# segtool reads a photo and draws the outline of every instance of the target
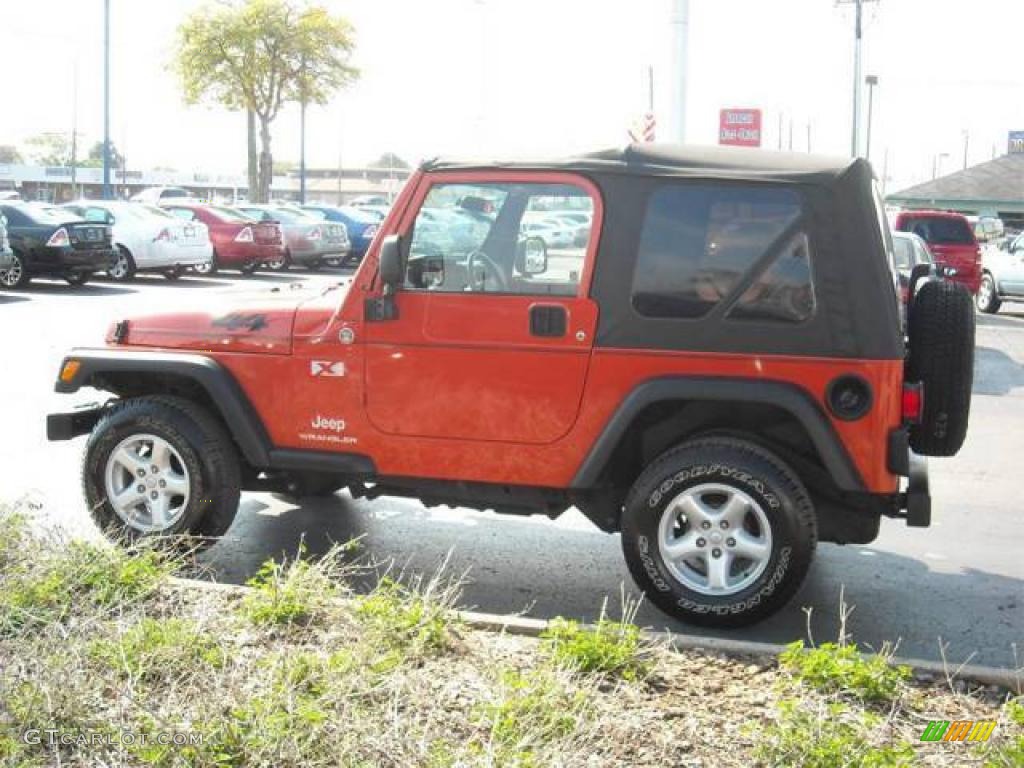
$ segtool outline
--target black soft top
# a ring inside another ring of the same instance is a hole
[[[857,165],[867,165],[864,160],[812,154],[774,151],[747,148],[664,144],[630,144],[623,148],[610,149],[559,159],[498,160],[438,158],[423,162],[424,171],[507,169],[554,170],[645,175],[735,179],[755,177],[766,180],[827,184],[833,183]]]

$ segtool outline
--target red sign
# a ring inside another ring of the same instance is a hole
[[[760,109],[753,109],[737,108],[720,110],[719,144],[724,145],[755,147],[760,147],[762,138],[762,114]]]

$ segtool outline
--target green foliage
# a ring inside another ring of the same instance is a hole
[[[593,629],[584,629],[575,621],[556,617],[542,635],[546,650],[558,663],[588,674],[593,673],[632,681],[643,676],[650,666],[641,656],[639,627],[628,623],[601,619]]]
[[[21,164],[23,161],[22,155],[14,145],[0,145],[0,164]],[[0,751],[0,756],[2,756],[4,752]]]
[[[787,650],[780,654],[780,664],[803,682],[825,693],[837,693],[852,694],[865,701],[890,701],[895,698],[911,673],[909,667],[891,665],[886,655],[872,654],[865,657],[859,653],[856,645],[828,643],[808,649],[801,640],[787,646]]]
[[[331,558],[323,559],[319,565],[300,558],[283,565],[268,559],[246,584],[254,589],[242,600],[242,612],[254,623],[260,625],[298,625],[310,623],[341,591],[329,574]]]
[[[101,639],[93,641],[90,647],[90,655],[102,664],[124,676],[137,679],[154,679],[189,675],[202,672],[204,667],[220,668],[224,662],[224,652],[213,636],[198,629],[193,622],[177,618],[163,619],[144,618],[131,626],[117,639]]]
[[[48,166],[69,166],[71,161],[71,146],[70,137],[63,133],[49,132],[30,137],[26,142],[30,159],[37,164]]]
[[[769,765],[783,765],[795,768],[835,768],[839,766],[856,766],[860,768],[899,768],[914,764],[914,751],[910,744],[903,743],[876,745],[871,742],[882,726],[881,719],[866,712],[857,715],[838,702],[824,705],[819,709],[810,709],[795,700],[785,700],[780,703],[778,720],[760,732],[754,755]]]
[[[588,699],[582,691],[571,691],[564,680],[559,678],[557,671],[545,666],[532,671],[503,670],[500,675],[498,700],[476,707],[476,724],[489,730],[490,751],[495,755],[497,764],[532,766],[536,764],[535,754],[538,749],[573,734],[580,726],[588,711]]]
[[[4,572],[0,573],[0,635],[7,634],[64,620],[73,611],[80,612],[84,604],[96,608],[119,607],[146,597],[155,589],[161,580],[177,568],[179,562],[167,553],[152,549],[131,551],[124,548],[74,540],[62,550],[40,550],[30,547],[35,555],[10,562]]]
[[[83,167],[102,167],[103,163],[103,142],[96,142],[90,149],[84,161],[79,164]],[[124,158],[116,147],[112,141],[110,148],[111,168],[121,168],[124,164]]]
[[[205,6],[189,16],[179,28],[177,49],[174,66],[179,76],[187,103],[213,101],[233,110],[248,110],[259,119],[262,145],[258,190],[250,190],[251,199],[264,202],[268,199],[271,171],[269,126],[287,102],[325,104],[334,92],[356,80],[359,73],[349,62],[354,46],[354,31],[347,19],[331,16],[322,6],[311,6],[297,0],[243,0]]]
[[[996,734],[999,738],[998,742],[987,745],[985,752],[985,768],[1016,768],[1024,765],[1024,703],[1024,699],[1016,698],[1008,701],[1003,707],[999,723],[996,727]],[[1010,729],[1010,732],[999,733],[999,729]]]
[[[446,650],[451,645],[449,607],[446,601],[433,599],[429,593],[412,590],[385,576],[372,593],[359,599],[355,608],[355,614],[377,646],[394,652],[383,656],[376,661],[377,671],[382,672],[401,662],[403,656],[413,657],[434,654]]]

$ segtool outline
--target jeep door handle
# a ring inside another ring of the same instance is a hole
[[[537,304],[530,307],[529,314],[530,334],[539,337],[562,337],[566,335],[568,314],[564,306],[558,305]]]

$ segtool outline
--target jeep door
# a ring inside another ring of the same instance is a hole
[[[580,408],[597,318],[597,304],[586,296],[598,237],[567,244],[532,236],[525,224],[542,211],[580,210],[592,215],[592,233],[600,232],[601,212],[599,192],[591,182],[574,174],[529,172],[449,172],[425,175],[399,225],[405,279],[393,295],[398,318],[380,320],[366,319],[365,395],[367,416],[377,429],[387,434],[479,441],[543,444],[553,442],[570,432]]]

